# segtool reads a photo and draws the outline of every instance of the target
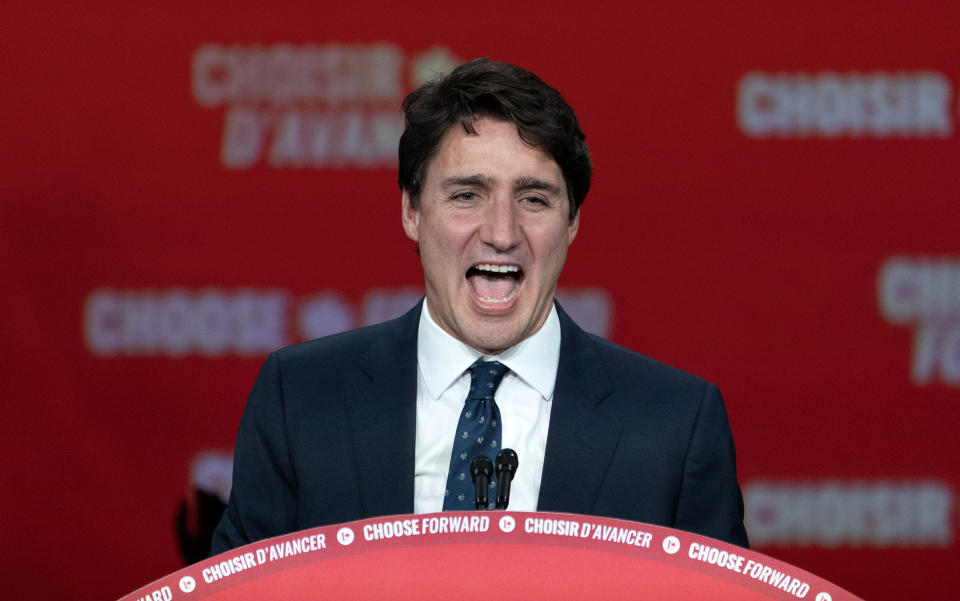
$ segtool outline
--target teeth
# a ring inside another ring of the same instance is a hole
[[[515,295],[517,291],[515,288],[507,297],[500,299],[482,297],[478,297],[482,302],[489,303],[505,303],[511,300]]]
[[[480,271],[487,271],[496,273],[519,272],[519,267],[515,265],[503,265],[483,264],[479,264],[474,267]]]

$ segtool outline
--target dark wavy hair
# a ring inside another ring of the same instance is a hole
[[[477,134],[474,125],[479,118],[486,117],[515,123],[521,140],[551,155],[563,173],[570,203],[570,219],[578,213],[590,186],[592,166],[588,147],[574,111],[558,92],[532,73],[514,65],[482,58],[463,64],[441,79],[423,85],[408,95],[402,105],[405,117],[405,128],[399,143],[399,187],[408,193],[413,207],[417,208],[429,161],[433,158],[441,139],[449,129],[458,123],[468,134]]]

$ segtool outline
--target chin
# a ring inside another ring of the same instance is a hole
[[[505,327],[501,320],[493,319],[491,323],[482,323],[473,331],[477,333],[466,340],[468,345],[486,354],[499,354],[520,342],[516,327]]]

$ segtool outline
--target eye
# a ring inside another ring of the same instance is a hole
[[[548,206],[549,203],[544,199],[540,197],[536,196],[529,196],[523,198],[521,202],[533,206]]]
[[[453,200],[468,203],[476,202],[479,198],[479,196],[476,192],[468,191],[461,192],[455,193],[452,197]]]

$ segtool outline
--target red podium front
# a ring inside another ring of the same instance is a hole
[[[500,600],[567,599],[783,600],[846,601],[859,598],[818,577],[768,556],[688,532],[634,522],[567,514],[506,512],[476,512],[392,516],[311,529],[246,545],[175,572],[125,597],[120,601],[222,600],[239,601],[342,599],[347,600],[496,599]]]

